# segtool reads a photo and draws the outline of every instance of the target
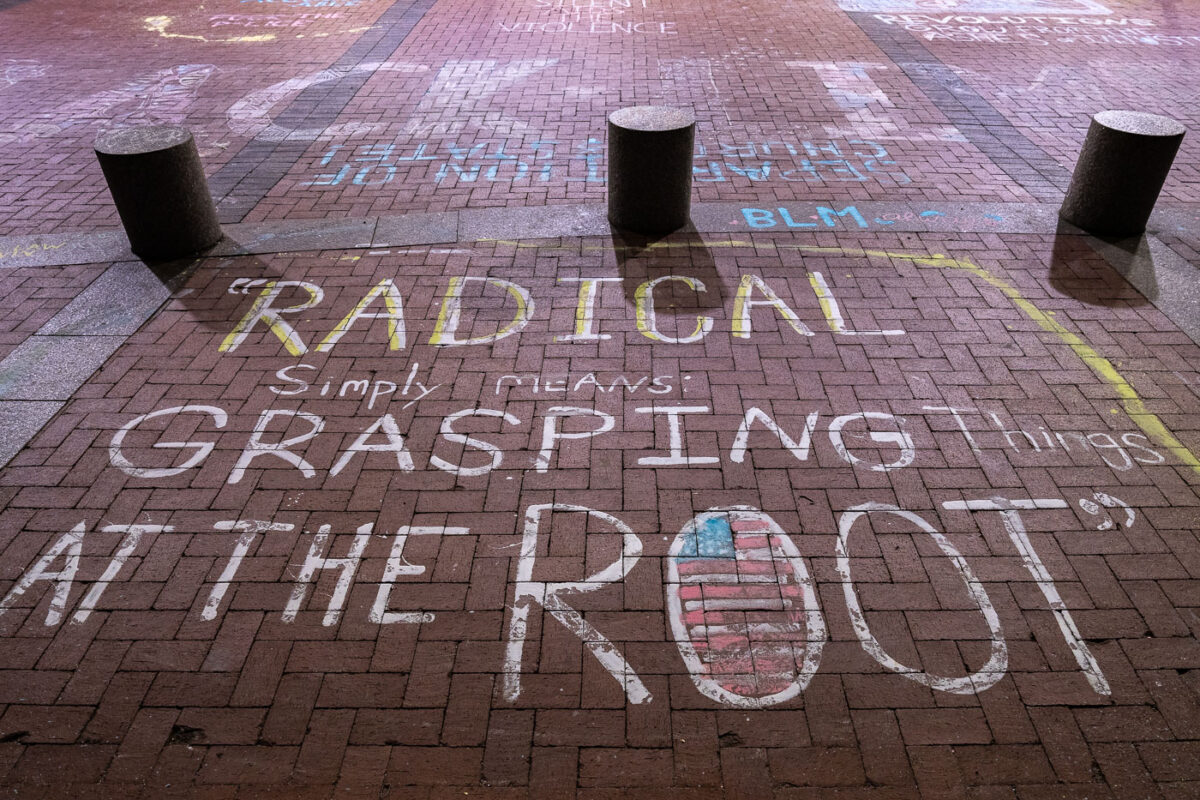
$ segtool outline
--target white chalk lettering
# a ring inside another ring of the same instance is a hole
[[[339,574],[322,621],[322,626],[329,627],[337,623],[349,589],[365,548],[371,537],[373,523],[367,523],[358,528],[346,558],[329,558],[321,556],[331,531],[331,525],[322,525],[311,543],[306,558],[296,579],[293,589],[282,616],[282,621],[286,623],[294,622],[305,599],[308,587],[318,570],[338,570]]]
[[[395,454],[398,468],[403,471],[414,471],[414,465],[412,457],[405,446],[404,438],[392,414],[384,414],[373,423],[354,440],[330,470],[330,477],[336,476],[345,468],[357,453],[382,452],[391,452]],[[375,444],[368,443],[368,439],[373,435],[382,432],[386,438],[386,442]]]
[[[897,336],[906,335],[906,331],[897,329],[883,330],[852,330],[847,328],[840,311],[840,307],[821,273],[817,272],[811,272],[808,277],[817,297],[821,308],[831,329],[835,333],[845,335],[868,335]]]
[[[1092,688],[1100,695],[1111,695],[1111,689],[1096,660],[1086,645],[1047,568],[1034,548],[1020,515],[1020,510],[1067,508],[1067,502],[1057,499],[1013,500],[999,497],[986,500],[960,501],[948,501],[941,503],[947,510],[966,510],[971,511],[990,510],[999,511],[1005,529],[1021,557],[1023,564],[1031,575],[1050,607],[1064,639]]]
[[[499,447],[491,443],[454,432],[452,427],[454,423],[460,419],[471,416],[497,417],[511,425],[518,425],[522,422],[513,415],[498,410],[482,408],[473,408],[456,412],[444,418],[440,427],[440,435],[448,441],[476,448],[488,453],[491,463],[469,468],[452,464],[436,455],[430,455],[430,465],[454,475],[469,477],[485,474],[500,466],[504,457]]]
[[[388,279],[384,279],[369,291],[355,307],[316,347],[316,351],[330,351],[358,319],[383,319],[387,320],[389,348],[393,350],[403,350],[406,345],[405,323],[403,313],[403,299],[394,283]],[[381,312],[366,311],[377,298],[382,298],[386,309]]]
[[[613,429],[615,420],[613,416],[595,409],[566,406],[556,406],[548,409],[543,420],[543,433],[539,453],[535,462],[536,471],[540,473],[548,471],[551,457],[555,449],[557,440],[579,440],[595,437]],[[591,431],[561,432],[559,420],[568,417],[584,417],[592,415],[601,419],[600,427]]]
[[[712,330],[714,322],[711,316],[698,316],[695,330],[691,334],[681,337],[669,337],[658,330],[653,294],[654,288],[665,282],[680,282],[697,292],[707,291],[701,280],[687,276],[667,275],[642,283],[635,292],[637,328],[644,336],[658,342],[681,344],[696,342],[702,339]]]
[[[600,334],[593,332],[593,321],[595,305],[598,294],[598,287],[601,282],[621,282],[621,277],[590,277],[588,278],[558,278],[559,282],[580,282],[577,308],[575,316],[575,328],[573,334],[554,337],[556,341],[594,341],[611,339],[611,334]]]
[[[219,352],[233,352],[241,345],[258,322],[266,323],[269,330],[277,336],[291,355],[297,356],[307,352],[307,347],[293,327],[279,315],[285,313],[294,314],[319,304],[324,299],[324,292],[317,284],[301,281],[272,281],[267,283],[247,314],[239,321],[218,347]],[[283,308],[275,308],[274,304],[288,287],[298,287],[308,292],[308,297],[299,304]]]
[[[31,568],[25,572],[0,602],[0,617],[37,581],[54,582],[53,594],[44,624],[48,627],[58,625],[64,614],[72,585],[79,568],[87,522],[81,521],[53,544]],[[65,558],[65,565],[59,571],[51,571],[50,567],[60,556]]]
[[[893,432],[882,432],[870,431],[867,436],[876,444],[897,446],[901,451],[897,460],[889,463],[871,463],[866,466],[873,471],[886,472],[907,466],[913,462],[916,452],[912,439],[904,428],[903,419],[885,412],[858,412],[853,414],[836,417],[829,425],[829,438],[839,456],[848,463],[855,465],[866,464],[865,460],[849,452],[843,441],[842,430],[845,425],[853,421],[874,419],[894,422],[898,430]]]
[[[110,583],[117,576],[145,533],[156,533],[173,531],[173,526],[134,524],[132,525],[108,525],[101,529],[105,532],[122,532],[126,534],[102,575],[90,588],[81,601],[71,620],[72,625],[85,622],[93,611]]]
[[[706,406],[656,406],[636,408],[636,413],[666,414],[668,425],[670,455],[665,457],[656,456],[638,458],[638,464],[645,466],[687,466],[718,463],[719,459],[714,456],[685,456],[682,447],[682,426],[680,415],[688,413],[709,413],[710,409]]]
[[[781,299],[759,276],[743,273],[735,299],[732,317],[732,335],[739,338],[749,338],[752,332],[751,311],[756,306],[772,306],[798,334],[806,336],[815,335],[800,319],[796,312]],[[753,299],[752,293],[756,289],[767,299],[759,300]]]
[[[517,568],[517,578],[508,630],[502,679],[502,691],[506,700],[513,702],[520,697],[524,644],[527,637],[530,611],[534,603],[540,604],[552,617],[580,639],[596,659],[623,688],[630,703],[639,704],[651,701],[650,693],[616,646],[562,598],[562,594],[592,592],[624,579],[641,557],[642,542],[627,525],[612,515],[582,506],[552,503],[532,505],[527,508]],[[622,534],[622,552],[611,564],[582,581],[546,583],[532,580],[537,557],[540,520],[545,512],[580,512],[605,522]]]
[[[423,574],[426,570],[425,565],[415,565],[408,562],[402,555],[409,535],[469,535],[469,529],[464,527],[430,526],[401,526],[393,539],[383,576],[368,618],[371,622],[378,624],[414,624],[432,622],[436,616],[429,612],[398,612],[386,611],[392,587],[396,580],[402,576]]]
[[[253,541],[259,534],[272,531],[286,532],[295,529],[293,524],[258,520],[232,520],[215,522],[213,526],[215,530],[240,531],[233,553],[212,589],[201,613],[201,618],[209,622],[216,618],[223,599],[235,577]]]
[[[234,484],[240,482],[246,470],[255,458],[270,455],[277,457],[299,469],[306,478],[314,477],[316,472],[312,465],[298,454],[291,452],[289,448],[312,439],[324,429],[324,419],[308,412],[278,409],[269,409],[262,412],[255,425],[251,435],[229,476],[227,483]],[[303,419],[310,424],[311,430],[275,443],[264,442],[261,438],[272,420],[277,417],[290,417]]]
[[[218,407],[201,405],[188,405],[161,409],[138,417],[125,424],[114,434],[109,447],[110,464],[133,477],[148,479],[168,477],[180,474],[198,465],[211,453],[215,446],[213,442],[158,442],[150,446],[157,449],[180,448],[195,448],[195,452],[180,466],[169,468],[147,468],[137,467],[126,459],[121,449],[127,435],[145,421],[163,416],[173,415],[188,412],[196,412],[208,414],[214,418],[215,428],[224,428],[228,420],[226,413]]]
[[[968,408],[960,409],[948,406],[943,407],[927,406],[922,406],[923,410],[928,411],[944,411],[949,412],[962,433],[972,451],[978,456],[982,456],[982,451],[966,423],[961,414],[965,412],[971,412],[975,410]]]
[[[697,689],[712,700],[739,708],[766,708],[800,695],[817,672],[827,635],[814,584],[796,545],[770,516],[748,506],[710,509],[689,521],[673,540],[667,560],[667,608],[673,636]]]
[[[756,420],[768,429],[793,455],[799,461],[804,462],[808,458],[812,434],[818,422],[819,412],[812,412],[808,415],[798,443],[794,440],[768,415],[755,406],[747,410],[737,432],[730,453],[730,459],[736,463],[743,463],[748,445],[751,424]]]
[[[452,346],[482,344],[497,341],[518,332],[525,327],[534,311],[534,303],[527,289],[509,281],[493,278],[455,276],[450,278],[433,332],[428,343],[439,346]],[[469,281],[479,281],[503,289],[516,300],[517,308],[513,320],[494,333],[461,339],[456,338],[461,319],[463,291]]]
[[[839,536],[837,544],[837,565],[852,626],[864,650],[882,666],[911,680],[941,691],[958,694],[974,694],[991,687],[1002,678],[1008,667],[1008,652],[999,618],[985,590],[963,557],[950,541],[919,515],[888,504],[867,503],[852,507],[842,514],[839,520]],[[970,597],[979,609],[989,630],[991,647],[989,659],[980,669],[964,677],[939,676],[904,665],[888,654],[871,632],[853,584],[849,551],[849,537],[856,521],[873,513],[891,514],[907,520],[929,535],[958,572]]]

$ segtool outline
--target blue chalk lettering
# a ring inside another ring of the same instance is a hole
[[[789,212],[784,207],[778,207],[778,212],[780,217],[789,228],[797,228],[816,227],[817,223],[815,222],[798,222],[794,221]]]
[[[817,211],[818,214],[827,227],[836,227],[836,218],[850,215],[856,222],[860,228],[868,228],[868,223],[855,206],[848,206],[839,211],[833,209],[828,207],[818,206]]]
[[[723,182],[728,179],[723,175],[720,162],[708,162],[708,169],[698,166],[693,165],[693,180],[696,182]],[[714,177],[700,177],[707,174]]]
[[[334,186],[340,184],[352,170],[351,165],[346,164],[337,173],[320,173],[315,176],[313,180],[302,184],[304,186]]]
[[[743,208],[742,213],[747,224],[753,228],[768,228],[773,227],[777,224],[773,213],[769,210],[753,208]]]
[[[757,168],[750,167],[746,168],[741,168],[725,161],[725,167],[731,171],[746,177],[752,181],[768,180],[771,168],[771,162],[765,161]]]

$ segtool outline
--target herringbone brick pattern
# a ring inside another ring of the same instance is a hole
[[[1198,444],[1200,350],[1087,249],[1033,236],[823,234],[673,237],[648,248],[592,238],[234,258],[205,262],[165,309],[134,336],[0,475],[3,484],[4,782],[20,796],[147,796],[571,796],[1008,796],[1185,796],[1197,786],[1188,755],[1197,747],[1196,472],[1183,455]],[[1112,368],[1141,404],[1133,409],[1098,358]],[[1180,448],[1172,453],[1147,416],[1161,421]],[[13,593],[40,563],[40,579]]]

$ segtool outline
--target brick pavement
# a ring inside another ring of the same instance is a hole
[[[1188,285],[1197,252],[1195,142],[1187,139],[1147,239],[1111,245],[1053,226],[1052,212],[1093,109],[1148,104],[1191,125],[1200,18],[1173,4],[965,0],[951,8],[881,0],[804,5],[460,3],[310,2],[206,5],[205,9],[1,2],[0,233],[1,282],[5,290],[0,409],[29,427],[0,473],[0,786],[15,797],[376,797],[1181,798],[1199,795],[1200,353]],[[167,290],[102,236],[116,222],[86,148],[98,125],[183,120],[196,131],[225,220],[249,252],[204,258]],[[693,105],[701,121],[695,174],[696,228],[654,241],[610,233],[592,219],[604,196],[603,117],[615,105],[651,101]]]
[[[62,764],[79,792],[221,794],[287,784],[291,793],[525,793],[729,795],[858,789],[883,796],[1048,795],[1123,796],[1140,782],[1148,796],[1186,796],[1196,787],[1186,761],[1195,733],[1196,425],[1200,350],[1084,245],[1029,235],[752,234],[746,237],[676,235],[649,248],[601,237],[205,260],[180,292],[91,378],[3,472],[6,783],[19,794],[64,793]]]
[[[87,148],[99,127],[146,122],[185,122],[193,128],[210,168],[226,221],[368,215],[463,208],[595,201],[604,197],[604,114],[623,103],[681,103],[695,108],[700,125],[696,180],[698,200],[777,202],[814,197],[833,200],[1027,201],[1053,199],[1073,163],[1089,114],[1100,108],[1145,105],[1193,125],[1198,26],[1187,13],[1149,3],[1108,3],[1107,14],[1075,14],[1084,3],[966,3],[939,16],[915,2],[818,4],[799,12],[791,6],[720,7],[653,0],[594,0],[586,7],[549,0],[513,0],[473,14],[456,2],[387,4],[382,0],[222,1],[221,5],[170,16],[148,3],[113,11],[100,4],[17,3],[5,11],[0,141],[4,143],[0,232],[12,234],[86,230],[116,222]],[[1195,203],[1195,144],[1188,140],[1166,198]],[[39,43],[49,36],[79,46],[52,57]]]

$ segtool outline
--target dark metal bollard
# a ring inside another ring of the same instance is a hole
[[[95,142],[95,151],[134,253],[147,260],[162,261],[194,255],[216,244],[223,236],[192,134],[186,128],[175,126],[139,126],[115,129],[101,134]]]
[[[635,106],[614,111],[608,118],[608,219],[615,227],[648,234],[668,232],[684,226],[689,219],[693,161],[695,118],[691,110],[656,106]]]
[[[1137,235],[1143,232],[1184,135],[1185,127],[1172,119],[1147,113],[1128,111],[1103,111],[1093,117],[1067,193],[1059,213],[1061,218],[1093,234],[1115,236]]]

